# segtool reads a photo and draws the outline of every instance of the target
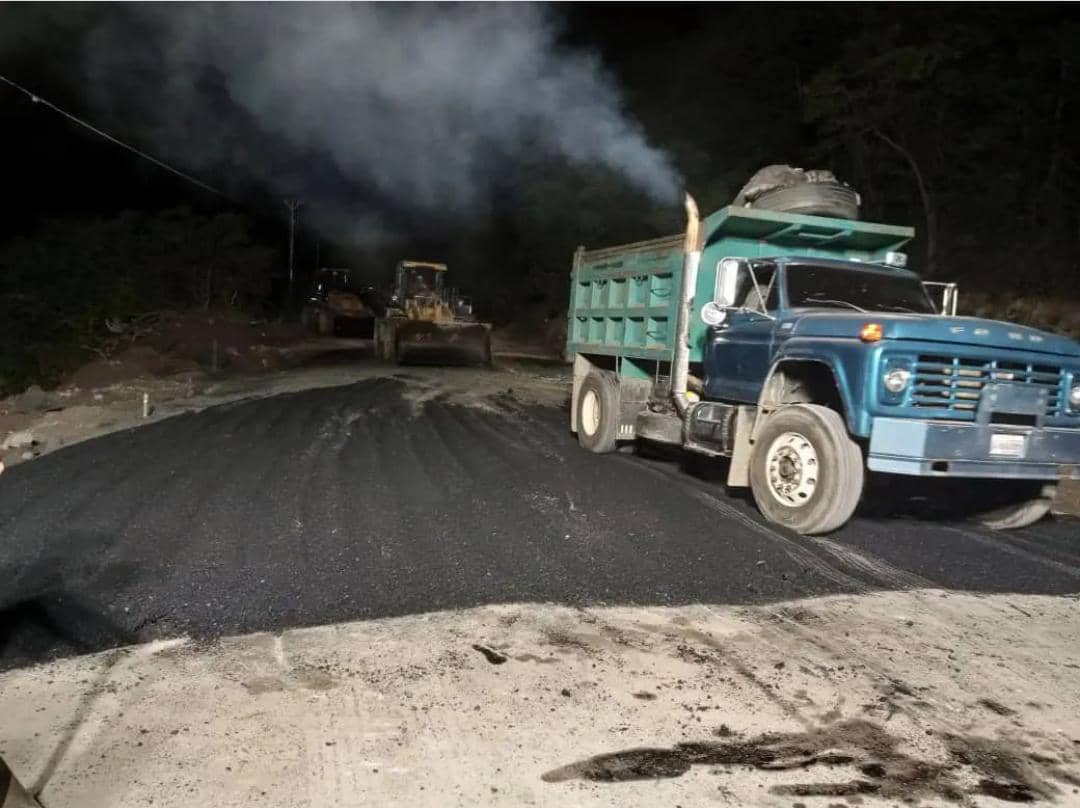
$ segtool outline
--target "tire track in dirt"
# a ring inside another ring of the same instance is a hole
[[[839,542],[823,537],[808,537],[808,543],[827,552],[848,568],[856,570],[865,580],[880,582],[889,588],[900,589],[921,589],[935,586],[934,582],[921,576],[896,567],[880,558],[863,553]]]

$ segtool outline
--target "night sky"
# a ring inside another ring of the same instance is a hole
[[[6,214],[0,221],[0,262],[14,287],[55,271],[47,257],[20,266],[9,245],[69,226],[134,210],[151,217],[182,205],[203,218],[235,213],[255,242],[274,251],[267,304],[278,305],[286,239],[284,198],[303,199],[297,254],[302,271],[314,269],[317,238],[323,264],[348,265],[380,284],[404,255],[446,260],[487,317],[503,322],[531,311],[545,318],[565,310],[566,276],[573,248],[655,237],[680,228],[679,188],[690,188],[706,212],[727,204],[751,173],[770,162],[831,169],[863,194],[863,218],[916,226],[911,266],[934,278],[957,278],[987,294],[1080,296],[1080,13],[1073,6],[1031,3],[1014,5],[726,5],[379,6],[15,4],[0,5],[0,74],[225,192],[219,196],[200,190],[76,126],[6,86],[0,86]],[[110,263],[84,266],[89,285]]]

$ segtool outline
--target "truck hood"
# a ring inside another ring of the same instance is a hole
[[[981,318],[871,312],[830,312],[795,313],[784,319],[779,326],[781,333],[787,332],[794,336],[839,337],[857,337],[864,323],[879,323],[882,327],[884,340],[912,340],[1002,348],[1076,357],[1080,357],[1080,343],[1069,338],[1025,326]]]

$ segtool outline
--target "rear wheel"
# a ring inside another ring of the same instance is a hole
[[[581,446],[593,452],[602,453],[610,452],[615,449],[618,423],[618,393],[616,385],[610,374],[594,370],[587,375],[579,392],[576,417],[578,439]]]
[[[861,450],[849,436],[843,420],[835,411],[821,405],[797,404],[784,407],[769,416],[755,442],[751,459],[750,480],[753,495],[760,510],[767,519],[801,534],[817,534],[829,532],[845,524],[854,512],[862,493],[865,473]]]

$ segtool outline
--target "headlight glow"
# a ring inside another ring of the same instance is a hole
[[[1080,410],[1080,383],[1076,383],[1070,389],[1068,397],[1070,408],[1074,410]]]

